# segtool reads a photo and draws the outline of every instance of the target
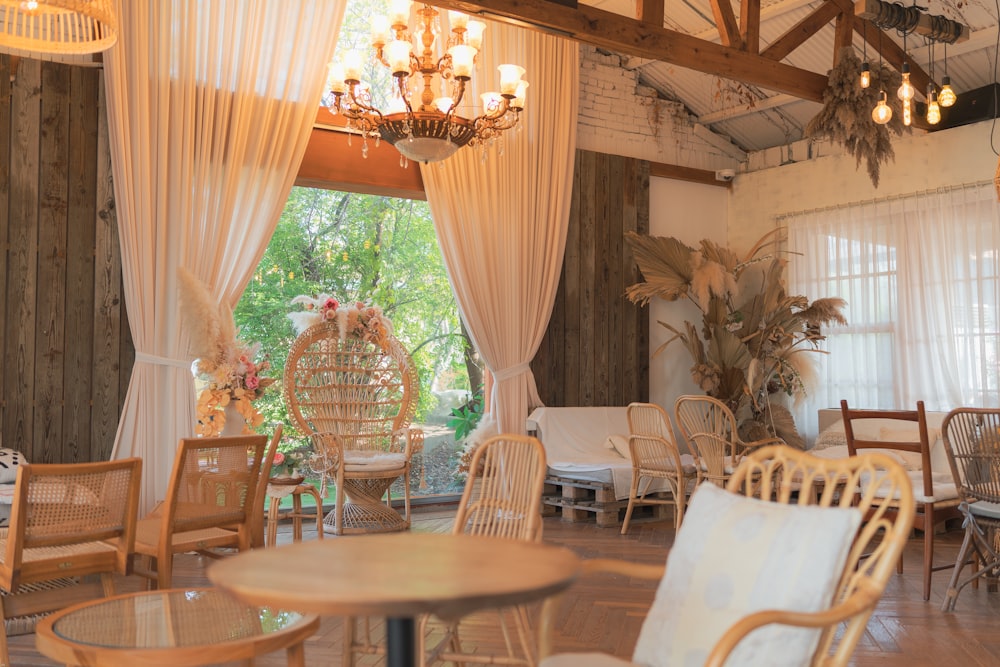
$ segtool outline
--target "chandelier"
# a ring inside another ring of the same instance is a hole
[[[371,32],[375,60],[390,70],[393,79],[391,97],[384,110],[377,109],[373,101],[369,84],[362,81],[363,58],[358,51],[347,52],[342,63],[331,63],[328,84],[330,91],[326,103],[331,112],[345,116],[348,129],[364,137],[363,154],[367,158],[367,139],[386,140],[402,154],[401,163],[405,166],[407,158],[426,163],[446,159],[465,145],[488,145],[517,124],[524,105],[527,82],[522,79],[525,69],[513,64],[500,65],[500,91],[481,94],[482,114],[470,119],[458,113],[482,43],[485,24],[459,12],[448,11],[450,34],[442,45],[438,9],[422,4],[416,10],[417,26],[410,35],[411,0],[391,0],[389,17],[373,17]]]

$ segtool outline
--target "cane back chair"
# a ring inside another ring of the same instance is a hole
[[[965,535],[942,606],[943,611],[954,610],[958,595],[965,586],[981,578],[996,579],[1000,574],[1000,551],[997,544],[997,537],[1000,532],[1000,408],[958,408],[947,414],[942,425],[942,434],[953,475],[961,501],[960,510],[965,517]],[[960,574],[971,557],[978,567],[963,579]]]
[[[717,667],[727,664],[766,664],[768,659],[781,656],[786,664],[808,664],[814,667],[846,667],[906,543],[915,511],[910,482],[903,467],[882,453],[838,459],[822,459],[787,446],[768,446],[747,454],[724,490],[704,484],[693,494],[689,515],[677,534],[666,566],[637,564],[615,559],[585,560],[583,573],[610,573],[637,578],[662,580],[652,608],[646,618],[631,662],[603,654],[575,653],[550,655],[552,633],[556,628],[558,602],[554,597],[545,603],[540,624],[541,667],[623,667],[693,664]],[[881,494],[901,497],[897,508],[889,508],[877,501]],[[813,566],[821,559],[827,560],[824,569]],[[743,549],[734,561],[732,548]],[[841,558],[829,556],[836,549]]]
[[[326,531],[338,534],[389,532],[408,528],[410,521],[410,477],[412,457],[423,449],[423,432],[410,426],[417,405],[418,379],[412,361],[400,342],[389,333],[379,341],[349,336],[341,337],[335,319],[312,325],[296,338],[290,350],[283,379],[286,402],[292,422],[300,432],[311,435],[315,452],[312,464],[317,471],[336,481],[336,506],[325,518]],[[394,481],[401,478],[403,482],[404,516],[392,508],[390,489]]]
[[[142,459],[130,458],[116,461],[68,464],[25,464],[20,466],[16,480],[9,527],[0,529],[0,586],[6,593],[0,600],[1,621],[46,613],[101,595],[115,595],[113,574],[127,575],[131,572],[141,476]],[[0,637],[0,664],[11,665],[5,627]],[[86,575],[100,575],[100,583],[76,579]]]
[[[680,526],[683,516],[688,486],[696,484],[698,477],[697,467],[691,454],[681,454],[674,439],[673,430],[668,415],[659,405],[647,403],[632,403],[626,408],[629,427],[629,451],[631,455],[632,473],[629,499],[621,531],[622,536],[627,534],[635,505],[674,505],[674,525],[676,531]],[[648,496],[652,482],[657,479],[664,480],[669,488],[670,498]]]

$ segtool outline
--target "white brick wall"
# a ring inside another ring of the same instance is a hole
[[[654,90],[638,83],[638,71],[623,68],[621,57],[611,54],[606,55],[587,45],[580,45],[580,91],[577,145],[581,149],[709,170],[738,167],[734,159],[694,133],[694,120],[679,103],[657,98]]]

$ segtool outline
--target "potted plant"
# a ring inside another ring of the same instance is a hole
[[[626,234],[645,281],[630,286],[625,293],[630,300],[644,306],[654,297],[674,301],[685,298],[696,305],[702,314],[700,326],[686,320],[682,328],[660,321],[673,335],[654,354],[679,340],[692,356],[691,377],[705,393],[726,403],[738,420],[740,437],[749,442],[774,435],[799,448],[805,447],[789,411],[775,395],[803,396],[812,366],[802,352],[819,352],[818,343],[824,339],[820,328],[833,322],[847,324],[841,312],[846,302],[839,298],[824,298],[809,302],[805,296],[787,295],[782,282],[786,260],[769,250],[776,244],[777,230],[762,237],[744,257],[705,238],[695,249],[674,238]]]

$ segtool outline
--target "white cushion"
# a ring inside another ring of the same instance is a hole
[[[404,454],[365,450],[347,450],[343,452],[345,471],[359,472],[364,471],[369,472],[390,471],[405,467],[406,459]]]
[[[605,442],[605,447],[612,449],[625,459],[631,460],[631,453],[628,440],[628,436],[622,435],[609,435]]]
[[[924,493],[922,469],[921,470],[907,471],[907,475],[910,479],[915,501],[919,503],[942,502],[958,499],[959,495],[951,474],[939,473],[931,473],[932,487],[930,496]],[[885,487],[876,490],[874,496],[880,498],[885,497]],[[861,482],[863,489],[866,485],[869,475],[862,473]],[[898,489],[893,495],[893,499],[900,498]]]
[[[859,510],[781,504],[762,501],[728,492],[706,483],[696,490],[668,558],[665,574],[643,627],[632,659],[635,663],[657,667],[701,665],[724,632],[742,617],[761,609],[781,609],[806,612],[829,609],[851,544],[862,519]],[[808,664],[817,644],[821,630],[774,625],[755,631],[740,643],[727,662],[727,667],[754,665],[776,667]]]
[[[20,465],[28,463],[26,458],[19,451],[7,448],[0,448],[0,483],[11,483],[16,481],[17,472]]]
[[[564,653],[548,656],[541,661],[540,667],[627,667],[635,664],[631,662],[608,654],[595,652],[593,653]]]
[[[737,466],[733,465],[731,456],[725,456],[724,459],[724,470],[725,474],[730,474],[734,473]],[[701,462],[701,470],[706,472],[708,471],[708,467],[703,456],[700,460]]]
[[[888,449],[865,449],[863,453],[880,453],[885,455],[897,462],[905,469],[911,471],[918,471],[922,469],[920,455],[912,452],[903,452],[898,450]],[[819,458],[832,459],[846,458],[850,456],[848,448],[846,444],[842,445],[830,446],[820,450],[813,450],[809,452]]]
[[[874,418],[868,419],[852,420],[855,438],[863,440],[894,442],[919,442],[918,427],[917,422],[909,422],[893,419]],[[930,457],[932,470],[944,473],[951,471],[941,437],[940,422],[945,413],[927,413],[928,429],[928,438],[930,445]],[[838,421],[825,429],[818,435],[813,448],[813,453],[820,456],[819,452],[833,447],[846,447],[846,438],[843,421]],[[865,450],[885,453],[900,461],[906,470],[918,470],[922,468],[922,460],[919,453],[894,450]]]

